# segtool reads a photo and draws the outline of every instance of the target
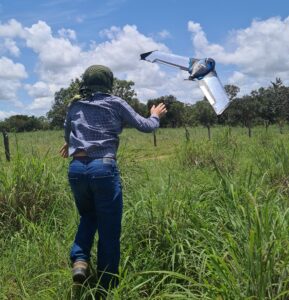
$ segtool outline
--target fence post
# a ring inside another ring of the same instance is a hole
[[[186,140],[188,143],[190,140],[190,134],[188,128],[187,129],[186,125],[184,125],[185,130],[185,134]]]
[[[3,137],[4,143],[5,152],[6,160],[9,161],[10,161],[10,156],[9,141],[8,133],[5,131],[1,132],[3,133]]]
[[[154,145],[156,148],[157,144],[156,131],[153,131],[153,135]]]

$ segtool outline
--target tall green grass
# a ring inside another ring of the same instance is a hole
[[[288,192],[289,176],[289,149],[288,134],[280,135],[275,128],[270,128],[267,134],[263,128],[256,128],[251,139],[247,137],[245,129],[233,129],[231,133],[225,128],[215,128],[212,132],[212,140],[208,142],[205,129],[193,127],[190,131],[191,141],[186,142],[184,129],[160,129],[157,134],[158,147],[153,147],[153,135],[142,135],[133,130],[126,130],[122,135],[118,161],[121,172],[124,195],[124,208],[122,238],[122,253],[120,269],[120,284],[118,288],[110,292],[107,299],[289,299],[289,196]],[[95,285],[73,286],[71,282],[68,255],[77,225],[78,218],[67,182],[66,175],[68,162],[58,157],[57,151],[62,142],[62,132],[20,134],[11,137],[12,163],[4,163],[0,173],[1,183],[0,189],[1,233],[0,244],[2,255],[0,270],[0,299],[93,299],[96,290]],[[92,266],[96,264],[95,249],[92,258]]]

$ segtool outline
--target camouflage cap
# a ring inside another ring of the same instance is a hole
[[[113,73],[108,67],[101,65],[92,65],[86,69],[83,75],[82,82],[80,88],[80,92],[83,93],[81,94],[86,93],[105,92],[109,92],[112,90],[113,82]]]

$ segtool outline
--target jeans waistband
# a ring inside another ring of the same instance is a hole
[[[107,157],[99,158],[95,158],[87,156],[77,156],[73,157],[73,160],[78,160],[84,162],[90,162],[95,160],[102,161],[104,163],[112,161],[115,161],[115,158]]]

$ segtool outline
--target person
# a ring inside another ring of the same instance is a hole
[[[68,176],[69,182],[80,217],[80,220],[74,242],[71,249],[70,258],[73,265],[72,274],[74,282],[83,283],[87,278],[91,250],[96,232],[97,230],[99,236],[97,248],[97,272],[101,286],[105,289],[117,286],[118,282],[117,278],[120,256],[120,243],[122,208],[123,204],[121,183],[116,160],[116,156],[119,143],[119,136],[125,123],[143,132],[151,132],[159,127],[159,119],[167,112],[164,103],[152,107],[150,111],[150,117],[145,118],[136,113],[130,105],[124,100],[111,94],[113,83],[113,73],[108,67],[100,65],[93,65],[85,70],[80,87],[81,97],[73,101],[69,107],[64,125],[65,129],[65,143],[60,150],[61,157],[73,157],[69,165]]]

